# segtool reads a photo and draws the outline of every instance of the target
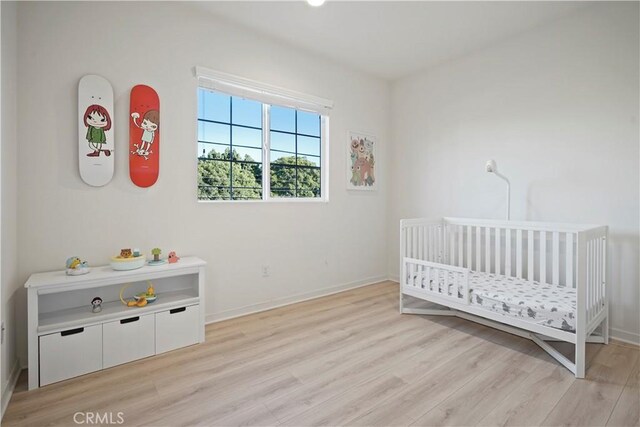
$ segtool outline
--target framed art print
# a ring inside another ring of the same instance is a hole
[[[347,156],[347,190],[376,190],[378,185],[376,177],[375,168],[377,160],[377,138],[373,136],[351,131],[348,133]]]

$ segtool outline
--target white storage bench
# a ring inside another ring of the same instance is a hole
[[[96,267],[88,274],[80,276],[67,276],[64,271],[33,274],[25,284],[28,291],[29,390],[74,377],[198,343],[204,342],[204,261],[194,257],[184,257],[178,263],[152,267],[147,266],[131,271],[115,271],[110,267]],[[125,298],[146,290],[149,279],[153,283],[158,299],[142,308],[124,306],[119,299],[119,292],[123,285],[130,284],[124,294]],[[101,313],[92,313],[91,301],[96,295],[104,299]]]

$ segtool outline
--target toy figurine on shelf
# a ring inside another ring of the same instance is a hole
[[[114,270],[121,271],[132,270],[143,267],[146,262],[146,257],[140,253],[139,249],[132,250],[131,248],[125,248],[120,250],[119,256],[111,257],[111,265]]]
[[[162,253],[161,249],[156,247],[151,250],[151,252],[153,256],[153,260],[148,261],[148,265],[153,266],[161,265],[166,263],[167,261],[160,258],[161,253]]]
[[[102,302],[103,302],[102,298],[98,297],[95,297],[91,302],[92,308],[92,312],[95,313],[100,313],[102,310]]]
[[[140,301],[141,299],[145,299],[148,303],[152,303],[156,301],[157,297],[154,287],[151,281],[146,282],[148,283],[147,291],[145,292],[140,293],[134,296],[135,301]]]
[[[143,307],[150,303],[152,303],[157,300],[157,295],[155,294],[155,290],[151,281],[148,281],[148,287],[146,292],[143,292],[134,296],[134,299],[128,301],[123,298],[124,290],[131,284],[128,284],[122,287],[120,293],[120,299],[122,303],[128,307]]]
[[[80,258],[74,256],[67,259],[66,264],[66,274],[71,276],[80,275],[86,274],[90,272],[90,269],[86,261],[81,261]]]
[[[180,257],[177,256],[175,252],[176,251],[170,251],[168,257],[168,261],[171,265],[171,263],[176,263],[179,261]]]

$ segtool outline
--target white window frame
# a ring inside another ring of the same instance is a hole
[[[202,200],[198,198],[198,188],[196,184],[196,197],[199,203],[325,203],[329,201],[329,113],[333,106],[333,102],[326,99],[289,90],[197,66],[194,71],[198,81],[196,93],[196,99],[199,89],[211,90],[228,95],[254,100],[262,103],[262,199],[250,200],[234,200],[230,199]],[[271,106],[285,107],[303,111],[316,113],[320,115],[320,167],[321,171],[320,184],[320,197],[271,197],[270,184],[270,110]],[[199,144],[195,144],[196,152]]]

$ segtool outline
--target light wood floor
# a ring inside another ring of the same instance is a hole
[[[27,392],[24,372],[2,423],[7,426],[73,425],[74,412],[122,412],[126,425],[172,426],[177,425],[277,425],[296,426],[319,425],[389,426],[394,425],[640,425],[639,348],[620,344],[588,345],[587,380],[578,380],[530,341],[463,320],[398,314],[398,285],[387,282],[208,326],[206,343]]]

